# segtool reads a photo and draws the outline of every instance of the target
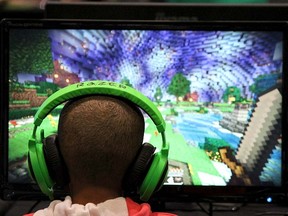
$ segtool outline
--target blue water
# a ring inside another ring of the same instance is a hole
[[[181,113],[176,119],[176,123],[173,128],[177,129],[183,135],[187,142],[191,141],[192,142],[200,147],[205,141],[205,137],[220,139],[224,140],[231,145],[231,147],[235,149],[239,146],[240,138],[227,130],[225,130],[214,122],[219,122],[222,118],[221,114],[209,113],[205,114],[193,113]]]
[[[260,177],[261,181],[266,182],[273,182],[275,186],[276,185],[280,186],[281,184],[281,172],[282,168],[281,161],[282,156],[281,155],[281,148],[275,148],[270,156],[271,156],[268,160],[265,167],[264,167]]]

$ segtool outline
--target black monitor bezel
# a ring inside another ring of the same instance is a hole
[[[45,18],[53,19],[91,19],[114,20],[150,20],[161,21],[165,20],[178,21],[232,21],[284,21],[288,20],[288,4],[282,3],[257,3],[253,4],[245,3],[235,3],[231,4],[227,3],[195,3],[185,2],[181,3],[171,2],[92,2],[62,2],[48,1],[44,8],[43,14]]]

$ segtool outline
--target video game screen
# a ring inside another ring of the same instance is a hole
[[[58,90],[68,85],[82,81],[97,80],[115,81],[134,87],[153,101],[158,107],[166,122],[166,138],[170,146],[169,159],[169,170],[165,185],[226,186],[234,185],[251,186],[282,186],[282,128],[281,123],[282,105],[283,49],[283,32],[267,30],[184,29],[124,28],[68,28],[10,28],[7,57],[9,61],[8,70],[9,85],[8,154],[8,182],[18,184],[32,183],[27,166],[28,140],[32,134],[34,115],[45,99]],[[144,141],[152,144],[159,148],[161,144],[161,137],[150,118],[144,114],[146,126]],[[45,129],[46,135],[57,132],[58,117],[63,105],[60,105],[48,115],[40,126]]]

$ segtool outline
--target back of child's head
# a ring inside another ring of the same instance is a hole
[[[60,149],[68,170],[69,175],[71,180],[76,180],[84,184],[104,186],[109,187],[114,184],[120,184],[127,169],[141,146],[143,141],[144,125],[144,119],[142,114],[138,107],[127,101],[115,97],[98,95],[99,96],[88,96],[71,101],[65,105],[60,115],[58,132]]]

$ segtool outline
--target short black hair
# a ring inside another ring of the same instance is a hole
[[[120,99],[116,97],[103,95],[94,95],[75,99],[66,104],[61,112],[59,121],[58,132],[60,149],[68,170],[70,178],[76,178],[84,184],[100,184],[108,187],[112,184],[121,184],[126,171],[133,160],[142,144],[143,140],[145,123],[143,115],[140,109],[130,101]]]

